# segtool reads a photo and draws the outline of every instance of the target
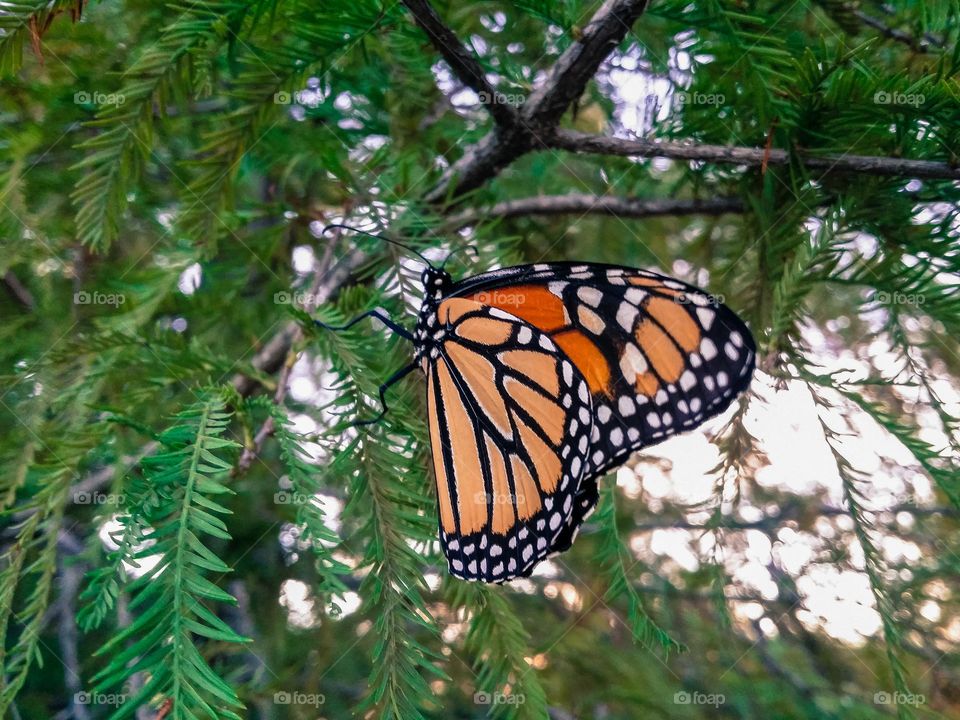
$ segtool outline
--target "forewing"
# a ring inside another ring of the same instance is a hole
[[[594,477],[625,461],[630,453],[688,429],[723,411],[737,394],[748,386],[755,363],[755,344],[747,327],[730,309],[700,289],[657,273],[619,267],[560,263],[509,268],[474,277],[457,285],[453,294],[506,311],[534,325],[552,338],[587,380],[592,396],[594,417],[587,475]]]
[[[441,543],[453,575],[470,580],[500,582],[528,574],[538,562],[554,551],[567,548],[580,512],[573,506],[587,462],[592,424],[591,396],[585,379],[545,333],[505,312],[469,300],[454,298],[442,301],[437,312],[442,334],[428,357],[428,418],[439,499]]]

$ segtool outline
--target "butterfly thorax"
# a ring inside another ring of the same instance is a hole
[[[440,327],[437,312],[442,299],[450,293],[453,283],[451,276],[445,271],[438,268],[428,267],[423,271],[422,280],[424,291],[424,297],[414,335],[415,343],[414,361],[423,365],[423,361],[432,355],[436,356],[438,343],[442,341],[444,329]]]

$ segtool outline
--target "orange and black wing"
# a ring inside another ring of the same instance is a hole
[[[587,464],[593,416],[588,382],[546,334],[516,317],[468,299],[453,298],[442,301],[438,308],[439,327],[444,328],[424,362],[428,380],[428,418],[438,491],[441,541],[452,574],[465,579],[500,582],[529,574],[535,564],[550,554],[569,546],[556,544],[569,538],[577,516],[574,503]]]
[[[614,266],[559,263],[513,267],[476,276],[456,284],[451,294],[504,311],[533,325],[554,341],[587,381],[592,399],[593,424],[586,474],[576,506],[591,507],[596,500],[596,485],[588,480],[625,461],[632,452],[694,427],[725,409],[750,382],[755,360],[755,345],[749,330],[736,314],[716,299],[696,287],[656,273]]]

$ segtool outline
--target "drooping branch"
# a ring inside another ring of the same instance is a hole
[[[643,218],[659,216],[712,215],[741,212],[745,209],[741,198],[683,199],[657,198],[651,199],[571,193],[566,195],[530,197],[498,203],[486,208],[473,208],[449,216],[444,224],[446,229],[456,229],[482,221],[530,215],[597,214],[634,218]]]
[[[633,157],[660,157],[752,166],[789,164],[794,156],[808,169],[826,172],[853,172],[877,175],[929,179],[960,179],[960,168],[945,162],[847,154],[818,156],[800,153],[793,156],[786,150],[671,142],[666,142],[592,135],[570,130],[558,130],[545,139],[545,146],[570,152]]]
[[[498,125],[507,126],[512,125],[517,121],[516,109],[508,102],[503,94],[497,92],[487,79],[484,70],[476,59],[443,21],[427,0],[403,0],[403,3],[410,11],[416,24],[427,34],[431,42],[460,80],[479,95],[481,101],[487,108]]]
[[[889,26],[882,20],[866,13],[859,9],[853,11],[854,15],[866,25],[878,31],[885,37],[907,45],[916,52],[921,53],[929,52],[931,46],[942,48],[944,43],[931,34],[925,34],[923,38],[918,38],[907,32]]]

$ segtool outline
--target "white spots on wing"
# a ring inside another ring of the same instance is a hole
[[[661,389],[655,394],[655,402],[659,405],[665,404],[668,400],[668,396],[667,392]]]
[[[696,307],[696,313],[702,326],[705,330],[709,331],[713,323],[716,314],[713,309],[704,307]]]
[[[575,457],[571,463],[570,468],[570,472],[574,477],[578,477],[582,469],[582,463],[580,457]]]
[[[736,360],[738,356],[738,352],[732,343],[728,342],[724,344],[724,351],[728,358],[732,360]]]
[[[626,380],[631,384],[635,381],[636,375],[644,373],[648,370],[648,364],[645,357],[637,346],[632,343],[628,343],[624,346],[624,350],[620,360],[620,368]]]
[[[601,405],[597,410],[597,416],[601,423],[607,423],[610,419],[612,415],[610,408],[605,405]]]
[[[636,306],[628,302],[621,302],[617,311],[616,318],[620,326],[627,332],[632,334],[637,316],[639,312]]]
[[[518,333],[517,339],[520,344],[528,344],[532,340],[533,334],[531,328],[522,325]]]
[[[727,386],[729,382],[729,377],[725,371],[721,371],[717,373],[717,384],[722,388]]]
[[[626,291],[624,296],[627,301],[636,305],[640,305],[647,296],[647,292],[638,288],[632,287]]]
[[[618,447],[622,445],[623,441],[623,431],[619,428],[614,428],[610,433],[609,437],[610,441],[614,446]]]
[[[595,308],[599,306],[603,296],[601,291],[592,286],[580,286],[577,291],[577,295],[580,300],[590,306]]]
[[[549,292],[558,297],[562,297],[563,291],[568,284],[567,282],[563,281],[556,281],[548,283],[548,288]]]
[[[564,383],[568,386],[572,385],[573,379],[573,369],[571,363],[567,361],[563,361],[562,366],[562,371]]]
[[[716,357],[718,353],[716,346],[713,341],[709,338],[704,337],[701,341],[700,346],[700,353],[706,361],[710,361]]]
[[[636,406],[634,401],[631,397],[624,395],[619,398],[618,405],[618,409],[622,417],[628,417],[634,415],[636,410]]]
[[[578,319],[580,324],[595,334],[599,335],[603,333],[605,329],[605,324],[601,318],[593,311],[585,305],[578,305]]]
[[[733,344],[738,348],[743,347],[743,338],[738,331],[732,331],[730,335],[730,339]]]
[[[514,316],[506,312],[499,308],[493,307],[489,307],[489,314],[493,317],[505,320],[512,321],[516,319]]]
[[[659,415],[654,412],[649,412],[646,417],[647,424],[654,428],[658,428],[661,423]]]
[[[696,385],[696,377],[690,370],[686,370],[681,376],[679,380],[680,387],[685,391],[688,391]]]
[[[589,403],[589,392],[586,384],[581,382],[579,389],[579,393],[580,400],[584,403]]]
[[[556,350],[556,346],[550,338],[545,335],[541,335],[539,341],[539,345],[544,349],[550,352],[554,352]]]

